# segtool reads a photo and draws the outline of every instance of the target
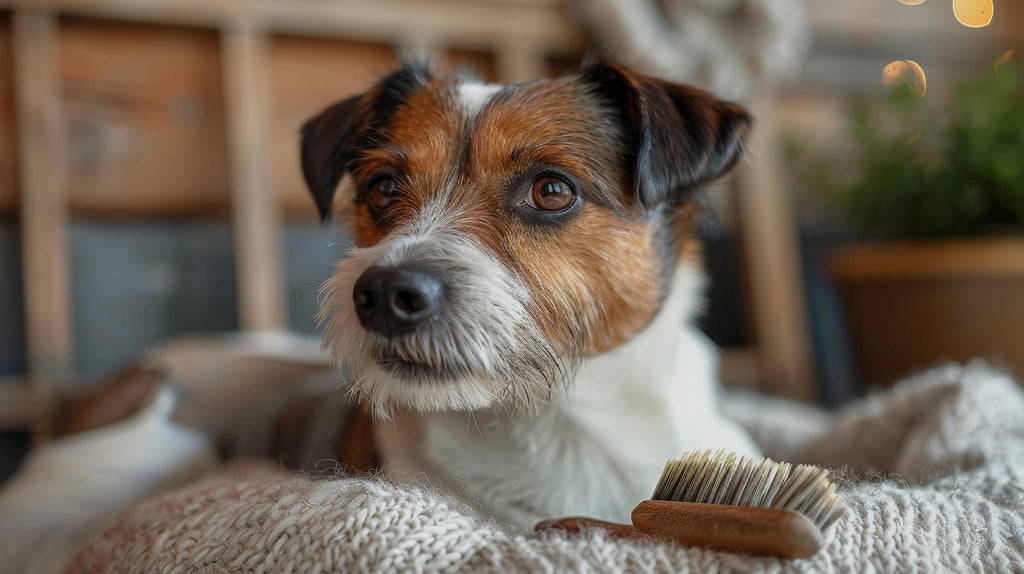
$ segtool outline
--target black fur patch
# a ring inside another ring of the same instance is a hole
[[[425,62],[409,62],[391,74],[381,79],[368,93],[355,96],[331,105],[318,115],[305,123],[301,129],[301,161],[304,178],[312,194],[322,220],[329,219],[334,196],[338,185],[361,147],[375,144],[374,133],[409,96],[427,82],[431,75],[429,64]]]
[[[598,95],[624,112],[631,133],[634,191],[641,206],[650,211],[663,204],[676,205],[685,200],[688,193],[715,179],[735,164],[741,156],[745,137],[752,122],[751,116],[740,106],[721,101],[701,90],[655,79],[609,64],[599,63],[586,66],[580,73],[583,80],[596,86]]]

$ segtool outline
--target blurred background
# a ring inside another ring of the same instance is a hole
[[[490,81],[516,81],[574,70],[587,49],[595,45],[622,61],[669,79],[697,84],[750,106],[759,120],[749,156],[732,179],[707,192],[710,218],[702,230],[712,284],[704,329],[722,348],[724,380],[833,407],[922,367],[981,356],[1024,374],[1024,3],[1007,0],[813,0],[343,0],[0,0],[0,475],[15,467],[48,400],[110,374],[149,346],[182,334],[277,329],[314,334],[318,287],[343,252],[344,230],[319,224],[298,170],[298,127],[330,102],[361,91],[396,64],[396,53],[430,55],[440,66],[469,65]]]

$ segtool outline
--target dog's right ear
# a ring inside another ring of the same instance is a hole
[[[301,162],[304,179],[313,197],[322,221],[329,219],[334,196],[337,188],[348,167],[357,140],[365,128],[367,112],[370,106],[368,94],[360,94],[332,105],[304,124],[301,130]]]
[[[664,204],[677,204],[698,187],[708,183],[730,169],[741,158],[746,137],[752,123],[752,117],[740,106],[719,100],[703,90],[656,79],[617,65],[600,62],[586,63],[581,71],[582,78],[598,88],[597,93],[609,103],[620,110],[628,125],[631,138],[628,144],[634,156],[634,193],[641,206],[648,209]]]
[[[329,219],[336,189],[360,148],[373,144],[374,139],[367,136],[370,131],[381,129],[395,109],[402,105],[414,91],[426,84],[432,74],[430,63],[425,61],[404,62],[402,67],[382,79],[367,92],[333,104],[303,125],[301,132],[301,162],[304,178],[313,196],[322,220]]]

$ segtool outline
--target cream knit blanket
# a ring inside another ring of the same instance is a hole
[[[823,572],[1024,572],[1024,394],[1009,377],[980,364],[944,367],[907,380],[893,390],[853,405],[833,417],[780,401],[754,404],[750,398],[733,400],[731,414],[744,421],[769,454],[836,468],[851,512],[827,534],[827,548],[811,559],[790,561],[714,552],[664,543],[610,539],[597,530],[571,535],[559,532],[532,533],[504,525],[458,500],[430,491],[359,478],[310,479],[263,468],[231,466],[185,488],[136,505],[81,547],[66,572],[474,572],[547,571],[714,572],[718,571]]]

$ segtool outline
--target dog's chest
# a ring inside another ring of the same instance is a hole
[[[471,499],[526,526],[550,517],[577,514],[627,521],[630,508],[649,495],[667,458],[678,453],[678,442],[674,436],[664,408],[656,404],[641,404],[629,397],[620,397],[617,406],[571,405],[560,404],[531,419],[517,419],[495,414],[474,414],[430,415],[401,422],[383,434],[390,434],[391,448],[384,447],[384,467],[389,475],[403,481],[428,479],[432,484],[468,494]]]
[[[427,481],[467,493],[470,498],[526,526],[554,516],[579,515],[627,521],[633,505],[649,496],[667,459],[703,441],[701,429],[715,410],[706,388],[714,384],[711,378],[713,360],[696,341],[673,337],[675,352],[642,340],[617,352],[583,364],[569,386],[541,413],[532,417],[510,416],[503,412],[406,415],[379,427],[377,436],[388,475],[402,481]],[[643,360],[648,351],[657,355],[661,360]]]
[[[543,519],[574,514],[628,522],[631,509],[652,492],[667,459],[692,449],[721,448],[754,455],[757,450],[744,433],[718,414],[715,402],[717,360],[713,346],[695,327],[683,322],[698,284],[693,274],[679,273],[673,294],[666,302],[661,314],[637,337],[615,350],[578,363],[574,376],[538,415],[512,415],[500,409],[463,413],[406,414],[376,426],[375,435],[387,476],[399,481],[425,482],[467,494],[470,499],[528,527]]]

